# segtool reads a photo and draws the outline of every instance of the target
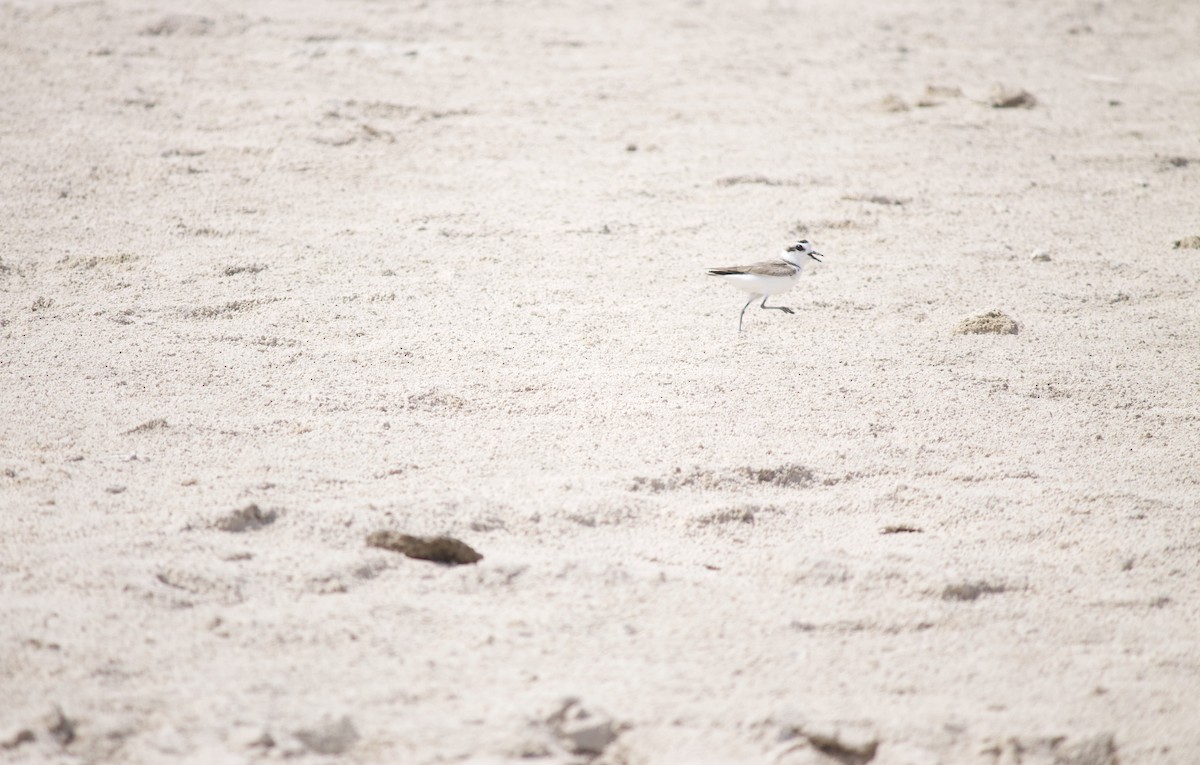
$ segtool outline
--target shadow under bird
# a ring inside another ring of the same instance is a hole
[[[767,298],[790,290],[797,282],[803,266],[809,258],[821,263],[821,253],[814,251],[811,241],[804,239],[788,247],[778,259],[759,262],[750,265],[709,269],[707,274],[719,277],[738,289],[752,294],[743,308],[739,317],[739,331],[741,333],[745,310],[758,298],[762,298],[761,308],[782,311],[789,314],[794,314],[793,309],[783,306],[767,306]]]

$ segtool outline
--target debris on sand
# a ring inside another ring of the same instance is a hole
[[[381,530],[371,533],[367,538],[367,545],[401,553],[412,558],[453,565],[474,564],[484,557],[462,541],[449,536],[419,537],[388,530]]]
[[[190,14],[170,14],[143,28],[141,34],[147,36],[201,36],[209,34],[213,30],[214,22],[210,19],[202,16]]]
[[[1188,236],[1174,242],[1174,249],[1200,249],[1200,236],[1192,235],[1193,236]]]
[[[1185,168],[1195,160],[1191,158],[1180,156],[1172,156],[1163,159],[1161,163],[1164,169],[1179,168]]]
[[[212,523],[213,527],[219,530],[236,533],[259,529],[272,523],[276,520],[278,513],[274,510],[263,511],[257,504],[252,503],[243,508],[231,512],[219,518]]]
[[[898,524],[896,525],[889,525],[885,526],[881,529],[880,533],[885,535],[915,533],[924,533],[922,528],[905,524]]]
[[[800,186],[801,182],[793,179],[777,178],[760,175],[735,175],[718,178],[716,181],[716,186],[726,187],[740,185],[790,186]]]
[[[910,200],[883,194],[863,194],[851,194],[842,196],[842,200],[861,202],[885,206],[903,206]]]
[[[1114,736],[1108,732],[1087,738],[1076,739],[1061,735],[1043,736],[1018,736],[986,741],[982,750],[982,754],[991,755],[994,761],[1013,762],[1050,762],[1068,765],[1117,765],[1118,759]]]
[[[461,410],[470,403],[463,398],[436,388],[433,388],[418,395],[409,395],[406,406],[410,410],[420,410],[431,412],[442,410]]]
[[[21,727],[14,729],[4,734],[0,734],[0,749],[15,749],[23,744],[32,742],[36,740],[36,736],[30,729]]]
[[[75,721],[67,717],[60,706],[56,706],[45,718],[44,723],[48,733],[54,740],[64,747],[71,743],[76,738]]]
[[[66,747],[76,739],[76,721],[65,714],[60,706],[55,705],[42,718],[40,722],[50,740],[55,742],[62,747]],[[34,742],[38,739],[38,735],[35,731],[36,726],[22,726],[0,731],[0,750],[10,750],[15,749],[25,744]]]
[[[910,107],[900,98],[892,93],[883,98],[879,104],[879,108],[885,112],[893,113],[909,111]]]
[[[745,505],[743,506],[729,507],[706,513],[693,518],[689,522],[697,527],[718,526],[728,524],[746,524],[753,525],[755,521],[755,512],[763,509],[758,505]]]
[[[1039,248],[1034,250],[1031,254],[1030,259],[1034,262],[1051,262],[1051,257],[1049,253],[1046,249]]]
[[[965,582],[946,586],[942,593],[942,600],[952,601],[971,602],[984,595],[999,594],[1006,592],[1008,588],[1004,585],[981,581],[977,582]]]
[[[1018,325],[1012,318],[997,310],[993,310],[978,316],[966,318],[959,322],[955,330],[955,334],[1018,334]]]
[[[1036,97],[1027,91],[1020,89],[1013,89],[998,85],[992,92],[988,103],[994,108],[1020,108],[1031,109],[1038,104]]]
[[[258,263],[251,263],[253,264],[235,265],[226,267],[223,271],[224,276],[232,276],[244,273],[253,274],[258,274],[268,267]]]
[[[168,422],[163,418],[155,418],[145,422],[122,433],[122,435],[129,435],[167,429],[169,426]]]
[[[576,697],[567,697],[560,700],[550,714],[531,718],[527,729],[515,735],[505,748],[509,756],[523,760],[553,757],[554,761],[582,765],[589,762],[608,761],[608,758],[600,759],[628,726],[599,710],[586,706]]]
[[[662,478],[635,477],[629,487],[629,491],[646,491],[654,493],[684,489],[738,489],[756,485],[766,485],[787,488],[803,488],[812,484],[815,479],[813,472],[805,466],[793,463],[771,468],[742,467],[731,470],[724,470],[696,467],[685,473],[682,468],[676,467],[672,473]]]

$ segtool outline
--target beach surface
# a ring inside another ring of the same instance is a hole
[[[569,2],[27,2],[0,2],[0,763],[777,763],[781,765],[1195,765],[1200,756],[1200,7],[1187,0],[1083,2],[904,0]],[[824,254],[777,303],[796,313],[741,308],[746,297],[704,271],[767,259],[803,237]],[[377,532],[457,538],[483,559],[451,566],[366,543]]]

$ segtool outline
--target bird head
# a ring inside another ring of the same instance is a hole
[[[788,247],[784,255],[784,259],[797,264],[802,261],[803,257],[807,256],[818,262],[823,262],[821,259],[821,253],[815,251],[810,241],[806,239],[803,239]]]

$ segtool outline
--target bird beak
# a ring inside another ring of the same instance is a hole
[[[818,262],[823,262],[819,256],[823,256],[821,253],[814,251],[809,253],[809,257],[810,257]]]

